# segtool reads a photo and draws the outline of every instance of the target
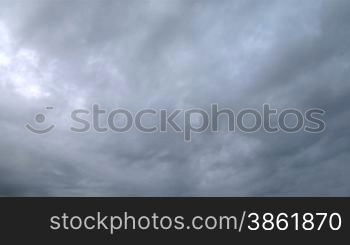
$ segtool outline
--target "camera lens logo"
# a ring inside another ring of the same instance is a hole
[[[27,123],[26,128],[33,133],[38,134],[45,134],[51,131],[55,126],[56,125],[52,125],[48,127],[46,127],[42,129],[38,129]],[[34,119],[37,124],[43,124],[46,120],[46,116],[44,114],[40,113],[36,115]],[[46,107],[46,110],[52,110],[55,108],[51,107]]]

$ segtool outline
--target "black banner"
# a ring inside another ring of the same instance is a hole
[[[111,244],[156,243],[166,244],[170,242],[197,243],[202,242],[220,244],[230,244],[248,242],[264,243],[293,241],[304,242],[331,242],[345,240],[350,231],[349,223],[350,217],[350,198],[0,198],[0,235],[2,241],[12,242],[7,244],[16,244],[21,241],[40,244],[83,242],[102,244]]]

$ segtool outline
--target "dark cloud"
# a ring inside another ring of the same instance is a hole
[[[182,196],[323,195],[347,196],[350,192],[348,173],[350,156],[349,143],[350,65],[349,38],[350,2],[345,0],[325,1],[180,1],[123,1],[43,0],[11,1],[0,2],[0,127],[0,195],[9,196]],[[142,108],[168,109],[198,107],[209,109],[212,103],[238,110],[247,107],[260,108],[265,102],[276,108],[295,107],[302,110],[314,107],[326,109],[327,130],[314,135],[303,132],[292,134],[279,133],[275,134],[210,133],[196,134],[191,143],[183,142],[183,135],[172,132],[166,133],[144,134],[134,131],[125,134],[88,132],[80,135],[69,132],[69,114],[75,108],[90,108],[93,103],[109,110],[122,107],[135,111]],[[30,134],[24,126],[37,112],[44,112],[57,125],[54,132],[44,136]],[[55,106],[52,112],[45,111],[45,106]]]

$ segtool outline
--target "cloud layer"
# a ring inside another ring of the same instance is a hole
[[[322,196],[332,195],[347,197],[350,193],[350,130],[349,126],[350,116],[350,48],[350,2],[345,0],[325,1],[201,1],[157,0],[133,1],[33,0],[23,1],[3,0],[0,4],[0,195],[9,196],[283,196],[305,195]],[[166,109],[199,107],[208,109],[212,103],[238,110],[249,107],[259,108],[266,102],[277,108],[295,107],[301,110],[315,107],[326,110],[327,130],[321,134],[310,134],[305,132],[268,134],[263,132],[248,134],[222,132],[215,134],[206,133],[195,136],[191,143],[184,142],[182,134],[170,133],[143,134],[135,131],[123,134],[110,133],[100,134],[96,133],[74,134],[68,131],[69,112],[78,108],[90,108],[93,103],[108,109],[125,108],[136,111],[142,108]],[[46,106],[53,106],[55,110],[47,112],[47,118],[57,125],[55,131],[45,136],[32,134],[23,127],[37,112],[43,112]]]

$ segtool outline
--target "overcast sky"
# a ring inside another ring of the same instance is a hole
[[[323,196],[350,196],[350,190],[350,27],[350,0],[323,0],[252,1],[247,0],[217,1],[139,0],[135,1],[81,0],[0,0],[0,195],[5,196],[288,196],[302,195]],[[275,134],[259,133],[249,134],[226,132],[197,134],[190,143],[183,141],[183,135],[172,132],[145,134],[133,130],[122,134],[112,132],[75,134],[69,131],[69,114],[73,109],[90,108],[93,103],[107,109],[126,108],[132,111],[150,107],[158,109],[190,108],[195,107],[208,108],[213,103],[237,110],[248,107],[260,108],[265,102],[276,108],[294,107],[299,109],[320,108],[326,110],[327,130],[320,134],[301,132],[293,134],[279,133]],[[23,126],[38,113],[44,113],[49,123],[56,123],[56,128],[47,135],[33,135]],[[45,110],[45,106],[54,106],[53,110]]]

